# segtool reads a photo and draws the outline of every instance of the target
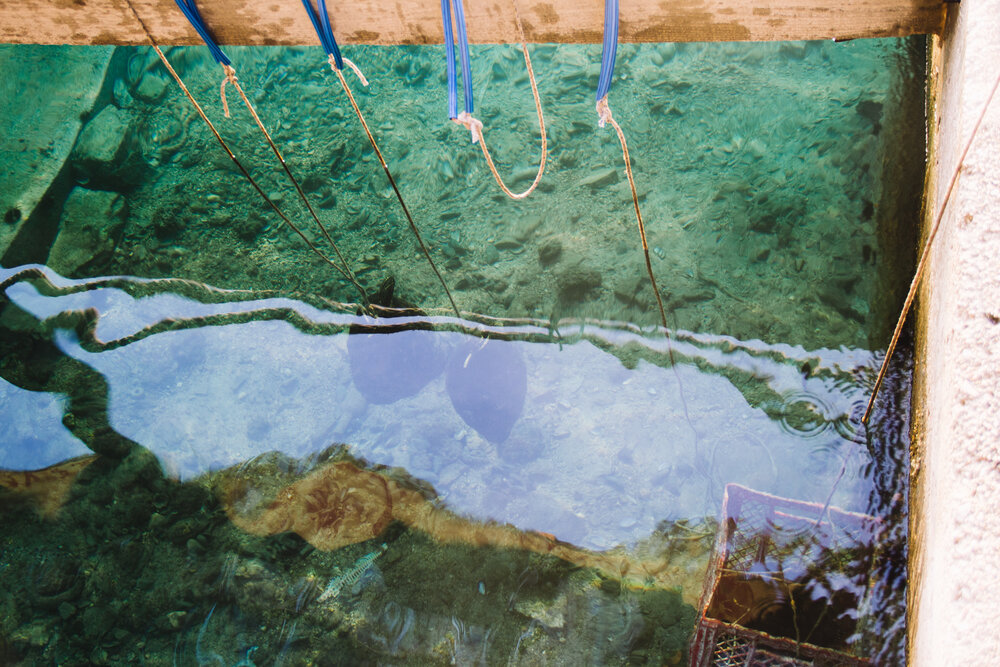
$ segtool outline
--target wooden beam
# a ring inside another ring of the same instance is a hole
[[[621,0],[621,42],[748,41],[890,37],[941,32],[944,10],[939,0]],[[0,42],[52,44],[147,44],[146,39],[124,0],[0,0]],[[363,0],[329,3],[335,34],[343,44],[434,44],[443,42],[440,3],[436,0]],[[198,4],[207,24],[221,45],[311,45],[319,42],[299,0],[201,0]],[[517,0],[529,42],[600,43],[603,23],[603,3],[599,0]],[[470,41],[478,43],[509,43],[518,41],[513,19],[514,0],[465,0]],[[172,0],[130,0],[160,44],[200,44],[200,40]]]

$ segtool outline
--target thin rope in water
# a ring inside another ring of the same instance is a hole
[[[306,11],[328,58],[328,62],[331,68],[337,75],[392,187],[414,235],[421,249],[447,296],[452,308],[457,316],[461,316],[449,289],[432,258],[410,213],[382,154],[341,71],[346,63],[354,72],[364,87],[369,83],[358,67],[351,61],[342,56],[331,26],[325,0],[319,0],[315,7],[312,0],[302,0]]]
[[[461,318],[461,314],[447,285],[442,275],[438,269],[420,233],[380,150],[341,70],[336,65],[334,55],[329,55],[328,60],[331,68],[337,76],[359,120],[370,143],[374,150],[378,160],[386,175],[404,213],[410,227],[421,249],[442,287],[456,316]],[[363,85],[367,85],[367,81],[356,66],[347,59],[343,59],[358,75]]]
[[[324,237],[331,246],[342,265],[347,277],[361,294],[364,302],[368,304],[368,299],[366,294],[339,248],[326,227],[320,220],[296,178],[295,178],[268,131],[265,127],[253,105],[249,100],[238,80],[235,70],[231,65],[221,64],[225,75],[221,85],[221,93],[225,117],[229,119],[229,112],[225,94],[225,83],[231,83],[236,89],[255,122],[265,138],[268,145],[280,163],[284,171],[294,186],[301,200],[305,205],[314,221],[319,227]]]
[[[661,323],[666,331],[668,327],[665,310],[652,268],[650,254],[644,224],[639,206],[636,188],[630,162],[630,156],[625,136],[621,128],[613,117],[607,101],[607,96],[603,96],[596,104],[599,121],[599,126],[604,127],[606,122],[611,123],[617,134],[623,151],[623,156],[627,178],[630,187],[633,204],[645,260],[646,269],[656,297],[661,318]]]
[[[969,138],[965,145],[948,185],[942,203],[926,240],[905,300],[884,358],[881,364],[872,393],[861,421],[867,426],[871,416],[877,396],[880,390],[887,372],[889,363],[900,338],[902,329],[917,292],[928,262],[933,243],[941,226],[945,212],[969,151],[978,132],[1000,83],[1000,74],[998,74],[976,122]]]
[[[170,74],[180,87],[199,115],[209,128],[215,138],[239,170],[264,200],[287,225],[304,241],[311,250],[345,278],[360,288],[347,272],[333,261],[314,244],[277,206],[267,195],[235,155],[173,67],[154,39],[149,28],[138,13],[130,0],[124,0],[141,27],[151,45]],[[360,290],[363,303],[367,306],[369,302],[365,290]]]
[[[521,193],[514,193],[505,184],[496,167],[485,142],[483,131],[483,123],[472,116],[469,112],[463,111],[452,120],[470,131],[473,144],[479,143],[481,149],[488,166],[496,182],[506,195],[515,200],[520,200],[529,196],[536,188],[542,178],[547,158],[547,141],[545,124],[536,81],[532,66],[525,36],[516,3],[512,0],[517,28],[521,41],[522,50],[529,78],[538,118],[541,137],[541,155],[539,168],[533,181],[529,188]]]
[[[599,127],[603,128],[607,122],[611,123],[617,134],[622,148],[627,178],[630,186],[635,215],[637,220],[647,272],[658,305],[667,346],[668,355],[673,373],[678,385],[678,392],[686,422],[691,430],[694,438],[694,448],[696,461],[702,457],[698,445],[700,436],[691,419],[683,388],[683,384],[674,354],[671,334],[667,324],[665,310],[652,268],[648,245],[632,171],[630,157],[624,132],[613,117],[607,99],[612,81],[617,51],[619,19],[619,0],[605,0],[605,8],[601,66],[596,95],[596,107]],[[706,477],[711,478],[711,470],[705,470]],[[674,315],[676,329],[676,315]]]
[[[667,343],[667,350],[673,371],[678,384],[678,391],[686,421],[691,429],[695,437],[695,443],[697,447],[698,433],[691,419],[683,390],[683,386],[674,356],[673,348],[670,331],[667,323],[664,305],[654,276],[644,224],[639,205],[634,179],[630,162],[630,156],[624,132],[613,117],[606,95],[597,101],[596,107],[599,118],[599,126],[604,127],[606,123],[611,123],[617,134],[622,148],[626,174],[630,187],[635,216],[637,221],[647,272],[654,294],[656,298]]]

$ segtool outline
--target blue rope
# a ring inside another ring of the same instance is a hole
[[[343,69],[343,60],[338,46],[332,32],[325,0],[318,0],[320,9],[320,21],[327,40],[327,51],[328,55],[333,55],[337,69]]]
[[[457,118],[457,85],[455,65],[455,52],[450,4],[450,0],[441,0],[444,31],[444,39],[446,54],[446,69],[448,89],[448,109],[449,119]]]
[[[459,53],[462,69],[464,100],[464,108],[467,114],[473,114],[473,96],[469,49],[462,0],[453,0],[455,7],[455,20],[457,27],[459,46]],[[442,12],[447,63],[449,118],[453,119],[457,117],[457,82],[454,62],[455,56],[451,14],[451,0],[442,0]]]
[[[459,45],[459,52],[462,69],[464,100],[465,111],[471,115],[473,112],[473,96],[470,61],[469,50],[462,0],[453,0],[455,7],[455,15],[457,26]]]
[[[174,0],[178,6],[206,44],[216,62],[222,65],[230,65],[231,61],[222,51],[208,30],[193,0]]]
[[[605,0],[604,34],[601,67],[596,96],[598,102],[607,95],[610,88],[615,62],[618,38],[619,18],[619,0]]]
[[[329,55],[339,54],[339,49],[336,44],[335,40],[332,40],[332,30],[328,35],[324,28],[319,13],[310,0],[302,0],[304,6],[324,50]],[[325,14],[325,6],[323,10]]]

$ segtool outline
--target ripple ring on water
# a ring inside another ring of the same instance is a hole
[[[833,422],[834,427],[838,435],[845,440],[858,444],[867,445],[867,429],[861,420],[863,414],[867,404],[866,400],[860,399],[852,404],[849,414],[845,415],[838,415]]]
[[[815,437],[825,432],[834,424],[834,420],[829,417],[830,409],[819,397],[807,392],[793,392],[784,396],[784,402],[780,412],[780,420],[781,428],[787,433],[798,436]]]

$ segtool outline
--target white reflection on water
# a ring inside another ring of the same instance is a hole
[[[864,511],[870,485],[860,474],[869,453],[829,428],[807,438],[753,406],[720,369],[742,369],[778,395],[816,396],[826,419],[847,415],[864,396],[862,387],[844,380],[850,369],[871,363],[871,352],[844,350],[805,351],[800,348],[693,335],[673,344],[675,353],[704,363],[713,373],[682,362],[675,371],[640,359],[632,370],[590,341],[600,339],[620,350],[627,343],[663,358],[666,341],[611,327],[587,326],[591,339],[564,344],[490,340],[490,345],[509,346],[523,363],[527,378],[523,408],[503,440],[490,443],[455,411],[443,370],[450,353],[479,338],[450,331],[414,331],[369,337],[368,359],[379,359],[379,346],[390,363],[375,364],[386,387],[405,385],[407,395],[388,403],[359,391],[352,379],[348,334],[310,335],[279,319],[156,333],[115,349],[89,353],[69,330],[56,333],[59,349],[104,374],[110,388],[109,416],[114,430],[152,450],[170,473],[186,480],[275,450],[303,459],[337,443],[349,444],[353,454],[376,464],[398,466],[433,485],[451,510],[479,519],[490,519],[548,533],[583,547],[598,550],[648,537],[660,520],[715,516],[724,484],[734,482],[797,500],[827,501],[846,455],[852,454],[846,476],[836,485],[833,504]],[[345,324],[362,321],[352,315],[327,312],[286,298],[210,305],[168,294],[136,299],[118,289],[100,289],[54,297],[43,296],[25,282],[7,289],[12,302],[41,319],[71,309],[94,308],[101,314],[96,335],[103,341],[120,338],[163,320],[286,307],[312,321]],[[496,374],[481,381],[500,398],[515,390]],[[805,359],[833,372],[832,377],[805,377],[800,368]],[[50,410],[53,429],[59,418],[58,410]]]

